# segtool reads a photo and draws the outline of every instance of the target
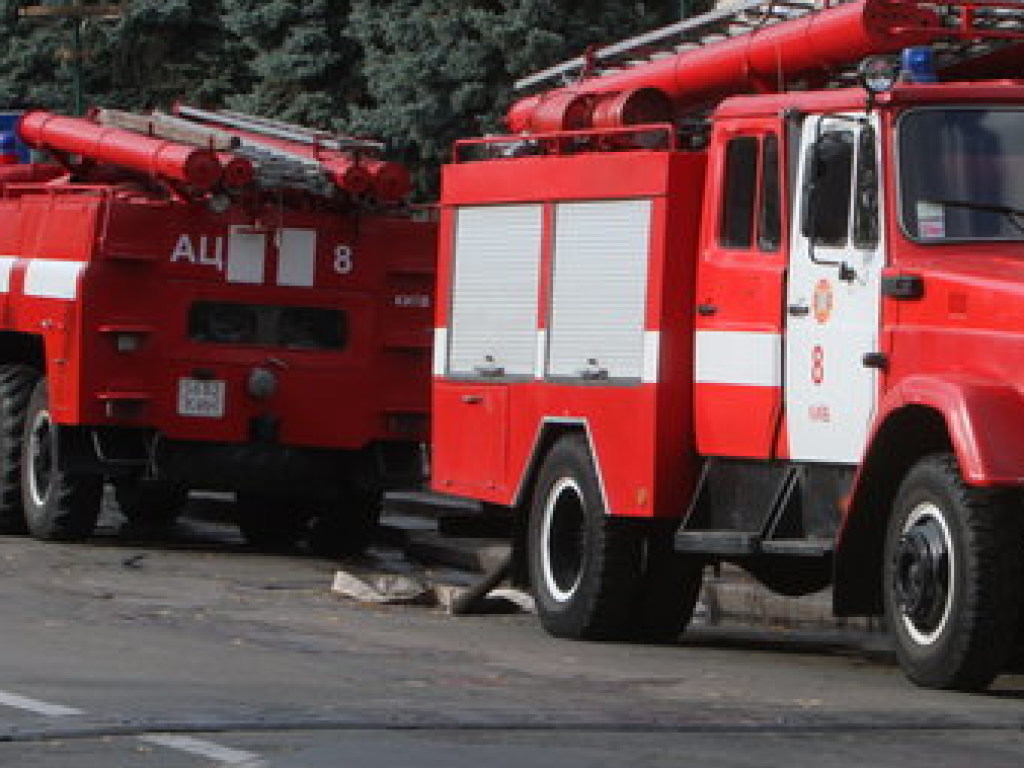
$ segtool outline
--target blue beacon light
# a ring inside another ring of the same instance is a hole
[[[928,47],[911,47],[903,50],[901,57],[901,81],[912,83],[937,83],[938,79],[935,71],[933,51]]]

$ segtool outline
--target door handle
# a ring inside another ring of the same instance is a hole
[[[696,310],[698,315],[703,316],[712,316],[717,313],[718,309],[716,305],[708,303],[701,303],[703,304],[698,304]]]
[[[483,402],[483,397],[480,395],[463,395],[461,398],[461,402],[468,405],[473,404],[479,404]]]
[[[802,303],[788,305],[788,314],[795,317],[803,317],[809,315],[810,311],[809,305]]]
[[[607,379],[609,373],[607,368],[600,366],[596,358],[589,358],[586,367],[577,371],[577,375],[582,379],[587,380],[596,380]]]
[[[504,375],[505,371],[504,367],[495,365],[485,365],[481,366],[476,366],[474,370],[476,374],[482,377],[500,377]]]

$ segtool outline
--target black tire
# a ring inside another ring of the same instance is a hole
[[[308,516],[297,511],[293,503],[283,498],[245,493],[238,493],[236,504],[239,529],[247,544],[258,551],[270,554],[281,554],[294,551],[298,542],[306,533]]]
[[[552,448],[542,466],[532,500],[527,537],[530,582],[542,625],[553,636],[572,639],[611,640],[629,639],[636,636],[634,602],[641,584],[643,544],[642,530],[635,524],[606,515],[594,467],[586,441],[579,434],[561,438]]]
[[[895,640],[898,659],[908,678],[924,687],[970,691],[983,689],[1003,670],[1011,655],[1017,632],[1024,588],[1024,527],[1019,492],[973,488],[964,485],[954,456],[939,453],[920,460],[906,476],[896,497],[886,539],[883,585],[887,618]]]
[[[188,498],[188,490],[180,486],[156,481],[139,479],[125,479],[114,482],[115,495],[120,511],[132,527],[154,529],[169,528],[182,512]]]
[[[0,365],[0,534],[24,534],[27,530],[23,508],[21,481],[22,441],[24,436],[26,411],[34,388],[39,378],[39,373],[33,367],[17,364]]]
[[[59,454],[58,433],[49,411],[47,381],[43,378],[36,383],[26,411],[22,447],[21,478],[23,507],[28,531],[38,539],[55,541],[79,541],[93,534],[100,511],[103,484],[101,476],[76,474],[59,469]]]
[[[660,521],[654,525],[645,538],[645,553],[638,598],[635,602],[633,625],[636,639],[648,642],[666,643],[675,641],[685,629],[691,620],[700,595],[703,579],[704,559],[675,552],[673,542],[677,521],[668,526]]]
[[[339,558],[361,555],[369,547],[377,534],[384,495],[380,490],[351,488],[342,493],[342,500],[338,507],[322,513],[315,518],[310,529],[308,542],[312,552],[320,557]]]

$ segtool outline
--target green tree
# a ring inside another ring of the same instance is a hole
[[[69,23],[30,24],[19,20],[18,11],[21,3],[11,0],[3,0],[0,4],[0,109],[15,109],[30,106],[39,106],[66,110],[70,109],[72,101],[72,78],[69,58],[71,37],[71,27]]]
[[[250,86],[252,77],[244,63],[247,57],[244,45],[225,24],[222,17],[223,0],[131,0],[124,20],[110,29],[105,45],[99,41],[92,71],[95,78],[104,78],[95,83],[97,96],[105,104],[138,108],[144,106],[165,106],[179,98],[193,102],[219,104],[230,95]]]
[[[219,0],[133,0],[120,20],[80,20],[51,18],[17,19],[17,8],[25,3],[7,0],[0,8],[0,104],[5,108],[39,107],[69,112],[72,102],[73,25],[79,25],[83,50],[84,91],[87,103],[136,108],[151,105],[165,105],[177,98],[216,101],[247,86],[244,52],[236,38],[222,26]]]
[[[324,128],[333,128],[345,122],[350,103],[362,98],[362,81],[359,71],[359,49],[348,33],[349,3],[345,0],[224,0],[226,25],[252,50],[251,70],[253,75],[252,87],[229,100],[232,106],[242,111]]]

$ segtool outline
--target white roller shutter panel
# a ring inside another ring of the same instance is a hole
[[[651,200],[624,200],[559,204],[556,209],[551,315],[549,334],[548,374],[554,376],[580,376],[583,371],[594,377],[641,379],[644,369],[644,329],[652,205]]]
[[[449,373],[463,375],[479,375],[484,368],[507,375],[533,376],[535,368],[539,278],[543,213],[541,205],[466,206],[457,210],[451,321]]]

